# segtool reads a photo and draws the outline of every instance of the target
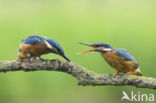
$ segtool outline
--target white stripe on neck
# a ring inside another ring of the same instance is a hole
[[[102,50],[106,51],[112,51],[114,49],[108,48],[106,48]]]
[[[46,40],[45,40],[44,39],[45,43],[50,50],[52,47]]]

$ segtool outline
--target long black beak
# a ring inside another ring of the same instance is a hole
[[[61,54],[61,56],[69,62],[70,62],[70,60],[65,54]]]
[[[87,45],[88,46],[93,46],[91,44],[79,42],[79,44]]]
[[[79,42],[81,44],[95,48],[92,44],[85,43]],[[78,54],[82,54],[92,52],[96,50],[89,50],[87,51],[86,51],[78,53]]]

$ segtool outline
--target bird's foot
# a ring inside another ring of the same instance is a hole
[[[38,57],[38,58],[40,61],[43,60],[41,57]]]
[[[35,57],[31,57],[30,60],[31,62],[37,58]]]
[[[113,75],[115,78],[120,72],[119,71],[114,74]]]
[[[130,75],[134,72],[128,72],[125,74]]]

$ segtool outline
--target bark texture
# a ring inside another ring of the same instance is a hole
[[[117,86],[126,86],[124,85],[134,86],[138,88],[143,88],[156,89],[156,78],[145,77],[130,75],[120,74],[114,78],[112,74],[99,74],[89,71],[83,67],[71,62],[67,62],[63,60],[56,59],[52,60],[47,60],[41,59],[43,60],[35,59],[32,61],[28,59],[29,60],[21,61],[0,61],[0,72],[19,71],[24,71],[28,72],[35,71],[43,70],[52,71],[58,71],[67,73],[71,75],[77,79],[78,81],[78,85],[89,86],[87,85],[96,86],[108,85]]]

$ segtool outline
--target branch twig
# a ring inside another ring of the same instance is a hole
[[[143,88],[156,89],[156,78],[145,77],[141,76],[143,77],[131,75],[128,75],[120,74],[114,78],[112,74],[99,74],[92,72],[91,72],[80,66],[71,62],[67,62],[62,60],[57,59],[53,60],[41,60],[35,59],[32,61],[28,60],[22,61],[24,62],[14,61],[0,61],[0,72],[18,71],[27,71],[25,72],[32,71],[44,70],[53,71],[57,71],[64,72],[70,74],[78,80],[78,84],[81,85],[85,86],[89,85],[96,86],[106,85],[119,86],[129,85],[130,86],[134,86],[138,88]]]

